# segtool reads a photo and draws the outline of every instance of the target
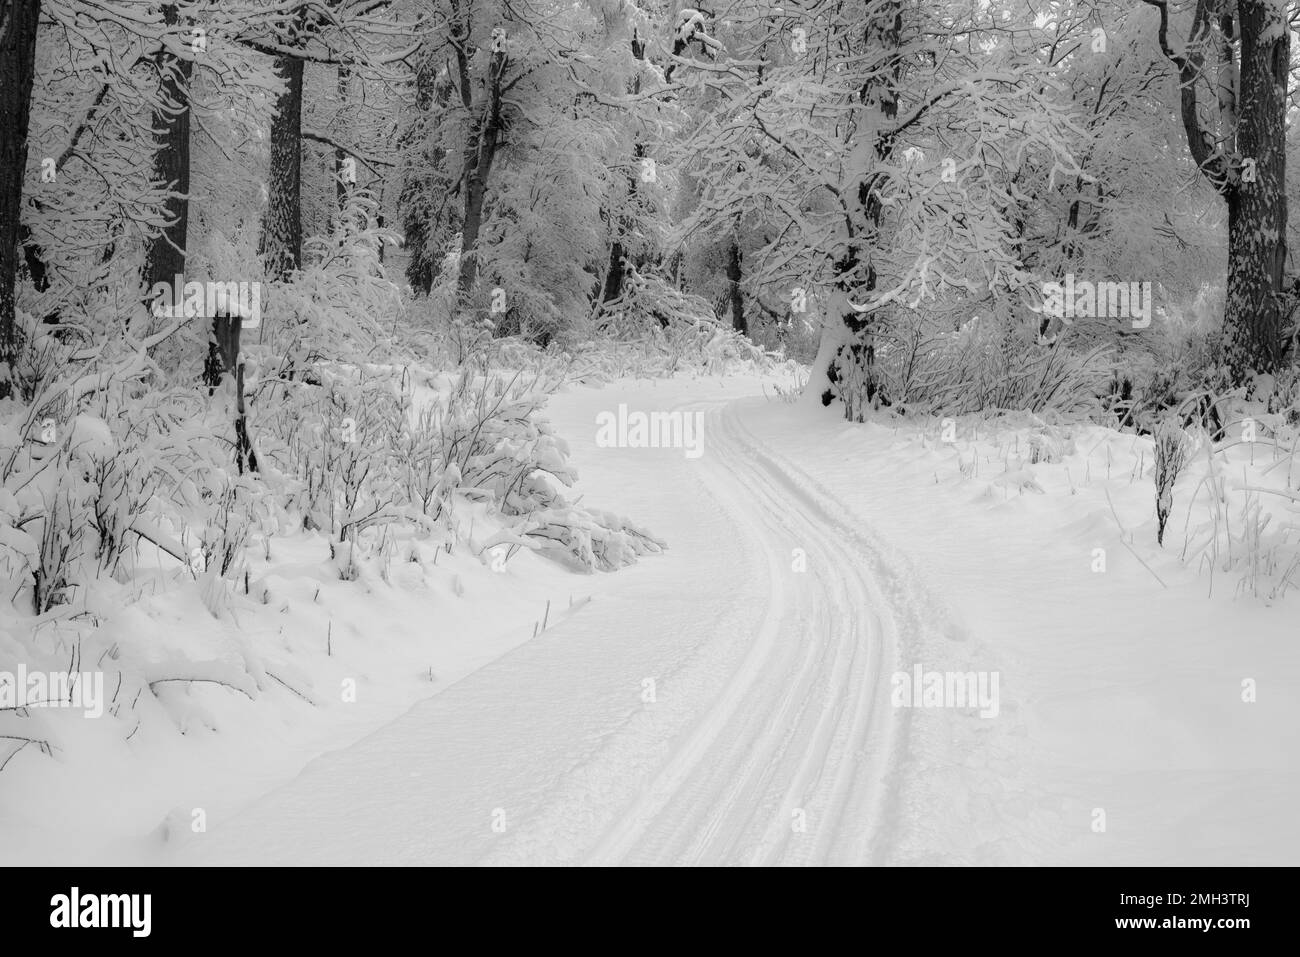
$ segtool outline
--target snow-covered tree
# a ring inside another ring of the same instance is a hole
[[[689,82],[717,87],[724,105],[701,124],[691,144],[705,189],[701,208],[779,217],[784,221],[765,251],[774,257],[793,244],[806,269],[800,288],[820,290],[826,312],[817,372],[810,384],[827,404],[838,397],[850,419],[860,419],[867,407],[886,400],[874,371],[876,341],[894,305],[915,307],[948,289],[974,296],[1014,294],[1031,280],[1019,253],[1012,214],[1017,198],[1016,176],[1033,163],[1052,177],[1080,174],[1067,146],[1076,129],[1067,110],[1051,95],[1055,84],[1045,66],[996,44],[998,6],[879,0],[850,3],[815,2],[772,9],[764,4],[742,5],[728,13],[740,40],[716,62],[696,62]]]
[[[1291,63],[1289,10],[1284,0],[1202,0],[1181,5],[1192,13],[1182,41],[1178,40],[1168,0],[1143,0],[1159,16],[1155,30],[1162,51],[1173,66],[1178,89],[1180,116],[1188,147],[1197,166],[1226,203],[1228,223],[1228,271],[1224,324],[1225,355],[1233,380],[1243,382],[1252,371],[1271,373],[1280,369],[1286,344],[1285,303],[1287,264],[1286,124]]]

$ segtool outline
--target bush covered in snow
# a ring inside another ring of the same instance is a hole
[[[208,625],[189,619],[160,643],[116,638],[144,595],[203,616],[209,625],[233,623],[250,601],[270,602],[273,585],[249,572],[285,540],[318,545],[320,565],[348,582],[390,576],[397,543],[417,563],[422,542],[436,555],[462,552],[468,561],[489,563],[488,548],[522,549],[579,572],[613,571],[663,549],[666,543],[625,517],[578,502],[568,448],[543,414],[547,397],[586,356],[466,328],[460,345],[435,324],[414,322],[377,256],[381,233],[365,197],[356,194],[332,235],[310,240],[302,269],[267,287],[262,327],[243,331],[244,403],[257,468],[244,468],[236,451],[234,379],[210,389],[202,377],[208,318],[153,316],[135,302],[124,320],[45,325],[23,311],[14,393],[0,405],[0,657],[44,667],[68,667],[68,649],[93,655],[118,691],[112,706],[129,733],[141,707],[162,706],[185,728],[196,705],[182,689],[198,682],[255,698],[268,686],[270,643],[224,626],[203,639]],[[4,737],[57,750],[57,734],[26,714],[6,709]],[[683,365],[668,352],[689,347],[686,339],[663,336],[654,351],[662,365]],[[741,352],[701,330],[705,356],[738,358]],[[290,686],[283,662],[271,681]],[[299,681],[294,694],[312,701],[311,689]],[[450,590],[464,587],[449,571]]]
[[[1032,327],[998,309],[968,319],[955,328],[951,316],[899,309],[882,332],[875,354],[884,393],[892,404],[911,410],[931,413],[963,414],[992,410],[1052,411],[1087,415],[1099,409],[1098,395],[1112,369],[1110,349],[1102,344],[1079,350],[1069,339],[1049,345],[1039,342]]]

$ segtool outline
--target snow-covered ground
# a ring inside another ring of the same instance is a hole
[[[460,551],[393,563],[387,583],[367,569],[359,582],[338,581],[319,536],[289,538],[257,572],[272,596],[194,631],[195,595],[173,591],[109,626],[124,643],[182,627],[197,660],[256,645],[284,692],[250,701],[219,687],[185,684],[163,700],[173,721],[147,723],[125,744],[108,724],[73,736],[78,752],[12,762],[0,784],[0,855],[4,863],[106,862],[255,864],[536,863],[1278,864],[1300,860],[1300,827],[1295,822],[1300,671],[1293,596],[1272,602],[1232,593],[1236,576],[1210,575],[1177,562],[1196,473],[1180,482],[1164,551],[1154,545],[1149,440],[1092,427],[1072,430],[1057,462],[1030,462],[1025,429],[844,423],[837,411],[777,400],[771,382],[735,377],[615,382],[603,388],[575,387],[552,398],[547,413],[570,445],[585,503],[618,509],[669,542],[669,550],[612,574],[578,575],[524,553],[499,574]],[[703,412],[703,451],[598,446],[596,420],[622,403],[632,410]],[[995,679],[996,707],[897,707],[899,680],[917,669]],[[355,704],[338,692],[355,678]]]

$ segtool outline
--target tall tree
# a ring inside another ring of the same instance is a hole
[[[736,231],[732,236],[728,248],[726,275],[728,283],[728,299],[733,329],[743,334],[748,334],[749,330],[745,313],[742,285],[742,257],[739,234],[739,216]]]
[[[834,300],[838,317],[849,334],[827,372],[845,406],[847,418],[859,421],[866,406],[879,401],[880,386],[875,371],[876,317],[873,310],[853,306],[852,299],[860,293],[869,298],[876,293],[880,277],[872,253],[880,241],[884,188],[890,173],[886,172],[899,138],[893,127],[898,115],[903,63],[903,6],[901,0],[880,0],[867,6],[862,26],[863,48],[876,51],[881,66],[867,74],[857,94],[857,106],[861,112],[856,119],[852,146],[853,156],[849,196],[857,198],[846,209],[847,243],[836,267]]]
[[[169,3],[162,8],[163,21],[173,32],[164,38],[152,59],[159,81],[159,95],[153,115],[153,127],[158,140],[153,159],[152,179],[167,191],[163,214],[167,222],[161,231],[147,235],[142,273],[142,284],[147,296],[157,283],[172,283],[175,276],[183,276],[186,268],[186,247],[189,216],[191,115],[189,90],[193,69],[193,59],[175,54],[174,47],[180,42],[174,32],[181,22],[177,4]]]
[[[342,213],[346,206],[349,189],[355,183],[355,158],[351,158],[351,167],[349,167],[349,153],[341,146],[337,146],[334,153],[335,200],[338,212]],[[344,125],[347,108],[351,75],[349,68],[341,63],[337,68],[336,88],[338,100],[337,125]]]
[[[402,160],[402,177],[398,205],[401,211],[405,247],[408,252],[406,277],[414,293],[428,295],[440,271],[441,261],[434,237],[441,235],[442,215],[448,208],[447,195],[450,189],[446,168],[449,151],[439,143],[430,141],[431,127],[450,101],[452,88],[447,70],[439,68],[432,50],[425,50],[415,70],[415,96],[412,111],[399,139],[398,147]]]
[[[279,15],[269,23],[244,29],[240,41],[251,48],[275,56],[276,73],[284,83],[276,102],[271,132],[271,165],[267,203],[259,245],[270,279],[284,279],[301,265],[303,248],[302,205],[302,139],[319,140],[337,151],[359,159],[357,151],[317,133],[306,133],[303,126],[304,67],[310,63],[336,67],[340,98],[350,78],[362,82],[371,75],[389,83],[404,79],[404,73],[394,72],[390,66],[404,63],[418,45],[394,49],[394,38],[405,38],[414,24],[383,21],[379,15],[390,7],[390,0],[307,0],[273,9],[266,16]]]
[[[503,130],[503,95],[507,88],[503,77],[509,61],[505,28],[493,29],[483,102],[475,104],[472,95],[468,45],[472,27],[470,0],[451,0],[453,41],[456,45],[460,89],[464,106],[471,116],[466,140],[464,165],[465,177],[461,259],[457,286],[462,299],[467,298],[474,285],[479,265],[478,241],[491,171],[496,158]]]
[[[612,209],[610,215],[613,234],[601,299],[602,303],[612,302],[622,294],[625,272],[626,240],[631,228],[632,216]],[[639,67],[646,61],[646,40],[640,34],[641,23],[634,21],[629,42],[631,55],[638,66],[628,84],[628,93],[634,97],[641,92],[643,70]],[[637,185],[641,162],[645,157],[645,143],[637,136],[633,149],[634,164],[630,167],[626,177],[627,187],[627,200],[622,209],[634,208],[639,201]]]
[[[1225,356],[1232,379],[1239,384],[1254,371],[1272,373],[1280,367],[1284,350],[1283,314],[1281,306],[1287,256],[1286,123],[1290,61],[1290,32],[1284,0],[1196,0],[1185,50],[1175,51],[1170,39],[1170,12],[1166,0],[1143,0],[1159,12],[1158,38],[1162,52],[1177,69],[1182,123],[1190,152],[1198,167],[1228,206],[1228,272],[1224,321]]]
[[[301,183],[302,179],[302,103],[304,60],[298,56],[284,55],[276,58],[276,72],[285,84],[277,99],[271,132],[271,160],[268,184],[268,203],[263,222],[259,253],[265,259],[268,277],[274,280],[285,280],[301,263],[302,249]]]
[[[794,282],[781,297],[796,314],[817,301],[822,320],[821,345],[808,389],[828,405],[837,400],[854,421],[883,398],[876,366],[877,343],[899,309],[912,309],[941,293],[1006,297],[1034,280],[1024,267],[1011,213],[1020,192],[1015,180],[1021,167],[1034,162],[1054,176],[1079,174],[1067,145],[1075,130],[1068,106],[1054,102],[1047,69],[998,48],[999,22],[982,9],[927,0],[859,0],[785,9],[776,17],[769,6],[756,1],[730,10],[731,37],[723,63],[693,70],[696,82],[718,89],[721,108],[698,124],[688,144],[703,188],[698,214],[726,224],[739,212],[762,224],[768,245],[750,255],[760,272]]]
[[[28,150],[28,133],[40,0],[8,0],[0,13],[0,399],[12,391],[13,364],[17,357],[18,339],[16,326],[15,283],[17,273],[21,202]]]

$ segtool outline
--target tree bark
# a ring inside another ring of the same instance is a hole
[[[276,59],[276,72],[285,80],[285,88],[278,98],[271,133],[271,160],[268,205],[263,221],[258,253],[265,258],[268,279],[284,280],[300,266],[302,250],[301,184],[301,122],[304,61],[298,57],[282,56]]]
[[[462,248],[458,281],[458,289],[462,303],[466,302],[476,280],[478,267],[477,242],[482,223],[483,211],[491,170],[500,141],[502,118],[501,82],[507,57],[503,50],[491,54],[487,83],[487,100],[482,113],[470,127],[465,160],[466,179],[465,210],[462,234]]]
[[[1287,223],[1285,114],[1289,61],[1289,31],[1283,8],[1266,0],[1240,0],[1241,111],[1237,127],[1237,151],[1244,160],[1254,160],[1253,183],[1243,176],[1227,194],[1228,212],[1229,257],[1224,326],[1225,357],[1234,383],[1242,383],[1252,371],[1274,373],[1281,365],[1284,341],[1279,297],[1283,290]]]
[[[435,110],[440,114],[450,101],[453,86],[448,78],[440,77],[437,72],[437,62],[430,58],[423,61],[416,70],[416,118],[399,143],[399,150],[405,155],[409,150],[415,154],[399,195],[398,207],[402,212],[404,246],[409,255],[405,271],[408,282],[414,293],[428,295],[440,272],[440,251],[430,248],[431,238],[440,224],[445,204],[438,210],[434,209],[433,194],[444,175],[448,150],[440,146],[433,147],[428,157],[431,169],[428,173],[422,168],[427,142],[430,136],[428,126],[430,113]]]
[[[142,279],[147,296],[158,283],[173,284],[174,277],[185,274],[190,180],[190,129],[189,84],[192,73],[192,61],[178,58],[164,49],[155,54],[154,60],[160,79],[160,105],[153,115],[153,128],[159,142],[153,157],[152,180],[166,185],[169,192],[163,209],[168,223],[160,233],[146,239]],[[168,4],[163,9],[164,21],[170,26],[177,24],[179,17],[176,4]],[[179,290],[183,282],[172,288]]]
[[[601,299],[601,303],[607,303],[619,297],[622,293],[625,270],[624,259],[626,254],[623,239],[627,231],[625,217],[613,213],[611,220],[615,235],[612,244]],[[628,206],[637,201],[637,182],[640,160],[645,156],[645,145],[638,139],[634,144],[634,169],[627,175],[628,189]],[[645,61],[645,44],[634,27],[630,45],[633,58],[641,64]],[[640,67],[637,74],[628,84],[629,92],[634,95],[640,92],[641,86]]]
[[[34,73],[35,50],[40,0],[6,0],[6,9],[0,16],[0,170],[0,398],[8,397],[13,387],[13,367],[18,351],[15,292],[23,181],[26,169],[31,95]]]
[[[234,374],[235,408],[234,416],[236,464],[241,474],[247,469],[253,472],[258,472],[258,462],[248,433],[244,391],[244,366],[240,344],[242,320],[239,316],[221,315],[213,317],[209,340],[209,352],[204,366],[203,379],[211,398],[227,373]]]
[[[344,166],[349,154],[341,148],[336,148],[335,153],[335,192],[336,208],[341,216],[346,207],[349,190],[352,185],[346,181]],[[350,71],[346,65],[340,64],[337,69],[337,82],[336,86],[339,106],[338,115],[341,123],[346,104],[350,77]],[[342,130],[336,129],[336,135],[341,134]],[[337,128],[341,124],[336,123]]]
[[[821,397],[826,406],[837,396],[843,402],[845,414],[850,421],[862,422],[868,409],[888,402],[879,382],[874,349],[875,313],[856,310],[850,304],[854,298],[870,300],[878,285],[878,276],[870,252],[877,243],[883,208],[881,193],[884,175],[874,168],[863,169],[855,189],[859,210],[850,210],[846,218],[848,237],[845,253],[837,265],[836,293],[832,301],[849,336],[837,350],[826,373],[831,386]],[[902,73],[901,42],[903,12],[901,0],[882,0],[868,10],[863,28],[866,48],[887,50],[885,61],[865,82],[859,95],[864,110],[877,112],[877,122],[863,124],[876,132],[869,146],[869,167],[876,167],[888,161],[894,148],[892,125],[898,114],[898,87]],[[865,275],[861,270],[866,256]]]
[[[742,273],[741,262],[741,252],[738,239],[733,238],[729,248],[729,253],[726,273],[729,286],[728,290],[733,329],[744,335],[748,335],[749,331],[744,311],[743,294],[741,288]]]
[[[1285,121],[1289,58],[1289,28],[1285,6],[1276,0],[1198,0],[1185,53],[1174,52],[1169,41],[1168,0],[1143,0],[1160,12],[1158,39],[1163,53],[1178,70],[1182,124],[1192,158],[1228,205],[1229,258],[1223,336],[1224,352],[1232,384],[1241,384],[1254,372],[1277,372],[1284,356],[1282,295],[1286,254]],[[1198,85],[1208,76],[1213,84],[1220,129],[1214,131],[1204,126],[1198,101]],[[1215,71],[1206,71],[1205,49],[1215,49],[1219,62]],[[1236,72],[1228,61],[1234,54],[1240,58]],[[1234,51],[1234,34],[1239,40],[1239,50]]]

